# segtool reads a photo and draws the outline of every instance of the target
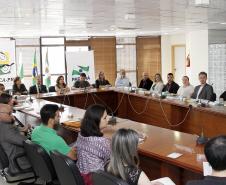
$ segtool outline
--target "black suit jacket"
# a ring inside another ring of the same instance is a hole
[[[98,88],[99,88],[100,85],[106,86],[104,85],[110,85],[109,81],[108,80],[104,80],[102,81],[99,79],[98,78],[95,82],[95,87]]]
[[[13,87],[13,94],[20,93],[20,94],[24,94],[24,95],[28,94],[28,92],[24,84],[21,84],[19,89],[17,86],[17,85],[14,84]]]
[[[163,92],[168,91],[170,93],[177,94],[178,88],[179,90],[179,85],[173,81],[170,85],[168,82],[165,86],[164,85]]]
[[[188,185],[226,185],[226,177],[217,177],[211,176],[207,176],[202,180],[198,180],[190,181],[187,183],[185,184]]]
[[[145,90],[150,90],[151,87],[153,83],[153,81],[148,78],[147,80],[142,79],[140,82],[139,87],[140,88],[147,89]]]
[[[33,86],[31,86],[29,90],[29,93],[32,94],[37,94],[38,93],[37,88],[37,86],[35,85]],[[40,85],[39,93],[47,93],[47,89],[45,85]]]
[[[213,87],[211,85],[207,84],[205,84],[205,85],[202,89],[199,95],[198,99],[203,99],[207,100],[212,101],[213,95]],[[198,92],[200,87],[202,86],[200,85],[199,85],[195,87],[194,92],[191,97],[191,98],[196,99],[197,97]]]

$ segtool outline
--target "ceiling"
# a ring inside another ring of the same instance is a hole
[[[67,36],[105,36],[114,35],[119,36],[152,35],[183,33],[187,31],[205,29],[226,29],[226,0],[210,0],[209,6],[203,5],[196,6],[195,1],[204,1],[202,0],[0,0],[1,5],[0,14],[0,37],[8,37],[6,36],[21,37],[50,36],[66,35]]]

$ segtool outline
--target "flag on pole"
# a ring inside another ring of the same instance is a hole
[[[32,83],[34,86],[37,82],[38,70],[37,66],[36,53],[36,49],[35,51],[33,60],[32,69]]]
[[[48,49],[47,47],[45,62],[45,84],[47,87],[48,89],[50,87],[51,83],[51,76],[49,72],[49,68],[48,55]]]
[[[19,55],[19,69],[18,76],[19,76],[22,81],[24,77],[24,69],[22,59],[22,52],[20,52]]]

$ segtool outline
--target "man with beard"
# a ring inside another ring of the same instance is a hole
[[[26,139],[26,137],[20,133],[20,131],[16,125],[14,123],[14,117],[12,114],[12,106],[11,106],[7,104],[0,104],[1,109],[0,110],[0,144],[3,149],[7,155],[7,156],[9,160],[9,167],[8,171],[12,174],[17,173],[20,171],[15,163],[14,157],[24,153],[23,143]],[[17,163],[18,161],[19,166],[21,169],[25,169],[30,168],[30,164],[25,156],[18,158]]]
[[[40,112],[42,123],[41,125],[36,127],[33,131],[31,137],[33,142],[37,144],[42,146],[49,154],[51,150],[52,151],[55,150],[69,157],[73,160],[76,160],[75,149],[76,148],[70,148],[66,143],[63,138],[57,135],[56,128],[58,127],[60,119],[60,115],[59,108],[57,105],[53,104],[46,104],[41,108]]]

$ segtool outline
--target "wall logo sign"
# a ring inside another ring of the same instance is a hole
[[[10,63],[10,56],[8,52],[4,52],[0,51],[0,75],[10,74],[9,73],[11,72],[11,68],[14,64],[15,63]]]
[[[85,73],[86,75],[87,80],[90,80],[89,71],[90,67],[88,66],[81,66],[77,65],[76,68],[75,67],[72,71],[72,81],[75,81],[79,79],[81,73]]]

